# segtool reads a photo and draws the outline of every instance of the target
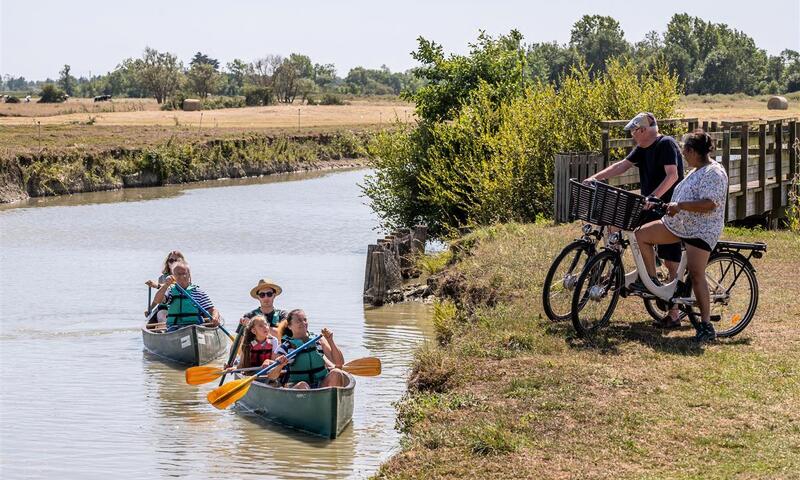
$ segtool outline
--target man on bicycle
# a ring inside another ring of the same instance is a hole
[[[675,185],[684,178],[683,161],[678,143],[673,137],[660,134],[655,116],[648,112],[641,112],[628,122],[624,128],[631,133],[636,145],[624,159],[587,178],[585,182],[596,180],[605,180],[622,174],[635,165],[639,170],[640,182],[640,193],[645,196],[655,196],[660,198],[666,203],[670,202]],[[681,257],[681,243],[658,245],[658,256],[665,261],[669,274],[669,281],[674,280]],[[678,308],[674,305],[669,313],[669,317],[662,320],[661,325],[675,327],[680,325]],[[653,215],[643,215],[642,224],[658,219]],[[631,287],[644,289],[643,285],[635,283]]]

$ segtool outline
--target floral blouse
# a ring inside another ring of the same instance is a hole
[[[728,191],[728,177],[722,165],[713,160],[710,164],[694,170],[687,175],[676,187],[672,197],[672,202],[681,202],[711,199],[716,205],[714,209],[704,213],[681,210],[673,217],[665,215],[662,220],[666,228],[680,238],[696,238],[704,240],[713,250],[723,230],[726,203]]]

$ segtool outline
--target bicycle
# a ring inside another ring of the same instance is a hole
[[[582,227],[582,235],[565,246],[553,260],[545,277],[542,292],[542,305],[546,316],[552,321],[564,321],[571,318],[571,305],[573,293],[578,277],[588,261],[597,254],[600,240],[607,236],[605,226],[597,227],[591,223],[593,219],[590,208],[593,192],[572,178],[570,184],[570,203],[569,212],[570,220],[581,219],[587,221]],[[643,299],[646,311],[656,320],[660,320],[668,313],[669,309],[649,298]],[[665,281],[668,277],[668,273],[657,257],[657,266],[659,278]],[[561,270],[565,265],[567,269]]]
[[[634,235],[628,234],[637,226],[646,199],[642,196],[597,182],[592,186],[580,185],[594,190],[590,207],[598,225],[614,225],[622,230],[609,235],[606,246],[586,263],[575,284],[571,305],[571,320],[578,335],[582,337],[591,336],[609,323],[620,297],[637,296],[654,301],[659,307],[666,310],[676,303],[696,327],[700,314],[692,292],[691,277],[686,270],[687,257],[684,250],[678,269],[676,279],[663,285],[656,285],[647,274],[638,244]],[[711,321],[715,323],[717,338],[733,337],[745,329],[754,316],[758,302],[758,284],[751,258],[761,258],[768,247],[763,241],[754,243],[719,241],[710,255],[705,272],[710,291]],[[622,261],[622,254],[630,246],[637,269],[626,273]],[[630,290],[630,286],[638,277],[647,291]],[[743,251],[749,251],[748,257],[744,257]]]

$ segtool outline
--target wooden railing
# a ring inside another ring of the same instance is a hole
[[[699,126],[708,132],[716,142],[716,149],[713,155],[724,165],[729,177],[729,193],[725,221],[740,220],[751,216],[768,214],[774,219],[784,215],[783,208],[787,203],[789,182],[798,172],[798,118],[793,118],[765,121],[761,120],[710,122],[700,122],[695,118],[659,120],[659,126],[665,130],[672,130],[679,141],[683,133],[690,132]],[[584,179],[625,156],[636,145],[631,137],[613,138],[610,133],[621,132],[626,120],[601,122],[601,153],[568,153],[556,155],[554,167],[554,217],[557,222],[567,221],[568,195],[568,178]],[[639,186],[638,169],[632,168],[623,175],[610,180],[610,184],[631,190],[637,190]]]

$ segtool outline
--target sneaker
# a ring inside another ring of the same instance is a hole
[[[699,342],[704,343],[712,342],[716,340],[716,335],[714,327],[711,323],[701,322],[696,328],[695,341]]]
[[[627,287],[632,291],[647,292],[649,291],[641,279],[642,278],[638,278]],[[661,286],[661,282],[657,278],[651,277],[651,279],[656,286]]]

